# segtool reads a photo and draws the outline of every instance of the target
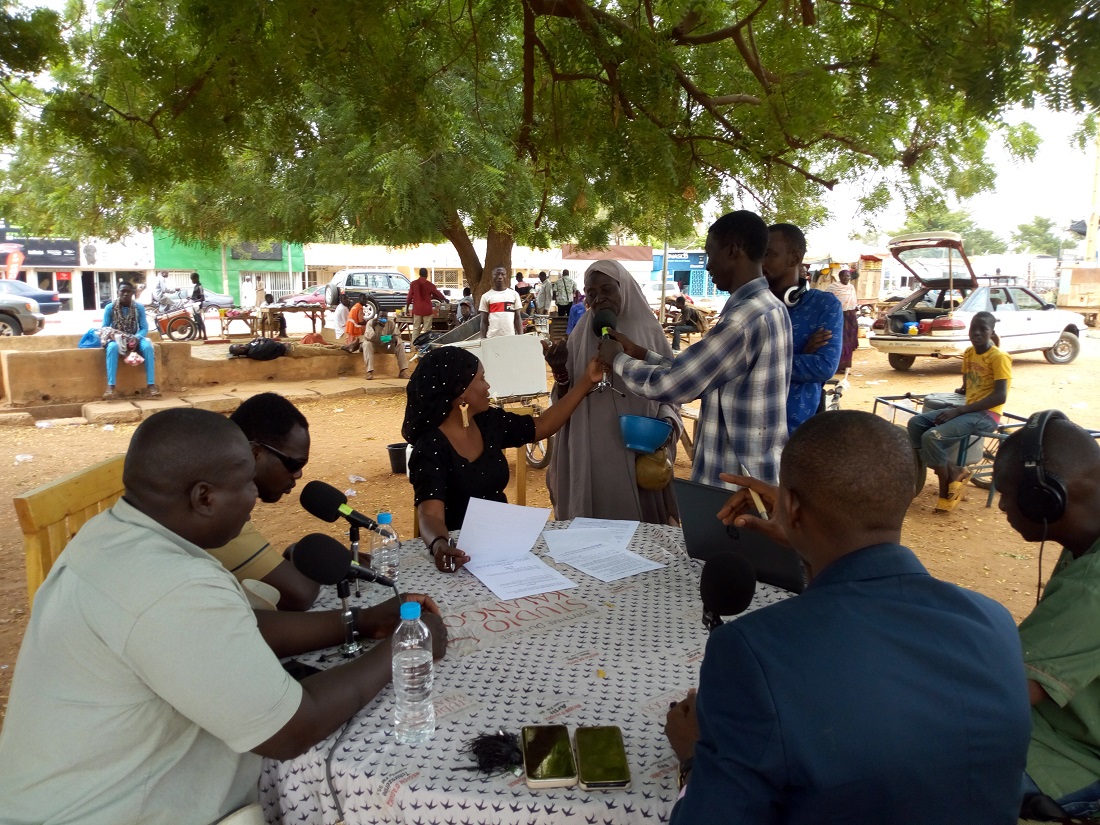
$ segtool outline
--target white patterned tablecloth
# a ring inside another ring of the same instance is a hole
[[[576,823],[585,825],[666,822],[677,796],[677,761],[662,732],[669,704],[696,684],[706,641],[698,592],[700,565],[686,556],[680,529],[642,524],[629,549],[667,565],[661,569],[606,584],[550,559],[541,537],[533,551],[579,585],[575,588],[502,603],[468,571],[452,575],[438,573],[418,540],[404,543],[401,559],[400,589],[428,593],[439,603],[451,636],[447,656],[436,664],[434,697],[438,726],[432,741],[420,746],[399,745],[393,736],[394,692],[390,685],[355,717],[332,757],[333,782],[348,825],[440,825]],[[487,778],[463,768],[473,761],[461,751],[476,735],[501,729],[518,734],[523,725],[548,724],[620,726],[634,782],[629,790],[588,792],[576,787],[533,790],[512,774]],[[284,762],[265,760],[259,793],[268,823],[332,825],[339,820],[325,777],[325,760],[336,738],[335,734],[300,757]],[[786,598],[789,593],[760,583],[750,610]],[[371,585],[355,603],[364,605],[386,599],[387,590]],[[337,607],[334,589],[327,589],[320,606]],[[550,522],[547,528],[566,528],[567,522]],[[315,665],[322,657],[299,657]],[[330,651],[326,662],[342,661]]]

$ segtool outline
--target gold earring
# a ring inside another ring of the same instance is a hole
[[[467,402],[464,400],[459,403],[459,409],[461,414],[463,427],[468,429],[469,425],[469,419],[468,410],[469,406]]]

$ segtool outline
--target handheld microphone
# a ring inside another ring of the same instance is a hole
[[[373,519],[351,508],[347,503],[347,496],[333,486],[318,480],[313,480],[306,484],[300,495],[300,503],[308,513],[324,521],[331,523],[342,517],[351,523],[375,532],[379,532],[379,526]]]
[[[595,335],[599,338],[609,338],[609,332],[617,329],[617,317],[615,313],[609,309],[604,308],[594,314],[592,328]]]
[[[700,594],[703,606],[703,624],[710,632],[722,624],[721,616],[732,616],[742,613],[752,601],[757,584],[755,570],[747,560],[735,553],[723,552],[712,557],[705,562],[700,578]]]
[[[351,553],[339,542],[329,536],[317,532],[305,536],[297,542],[290,554],[290,559],[295,569],[311,580],[323,585],[334,585],[346,579],[358,579],[375,583],[387,587],[394,587],[394,581],[369,568],[361,566],[354,562]]]

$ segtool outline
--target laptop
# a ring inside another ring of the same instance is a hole
[[[801,561],[793,549],[777,543],[756,531],[725,525],[715,516],[731,495],[731,491],[674,477],[672,484],[679,511],[687,552],[690,557],[704,562],[712,556],[725,552],[734,552],[746,559],[756,571],[757,580],[795,593],[803,592],[806,581]]]

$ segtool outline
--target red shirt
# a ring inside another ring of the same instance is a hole
[[[434,298],[447,304],[447,299],[434,285],[428,278],[418,278],[412,282],[408,295],[406,307],[411,303],[413,310],[413,315],[422,316],[429,316],[433,314],[433,307],[431,302]]]

